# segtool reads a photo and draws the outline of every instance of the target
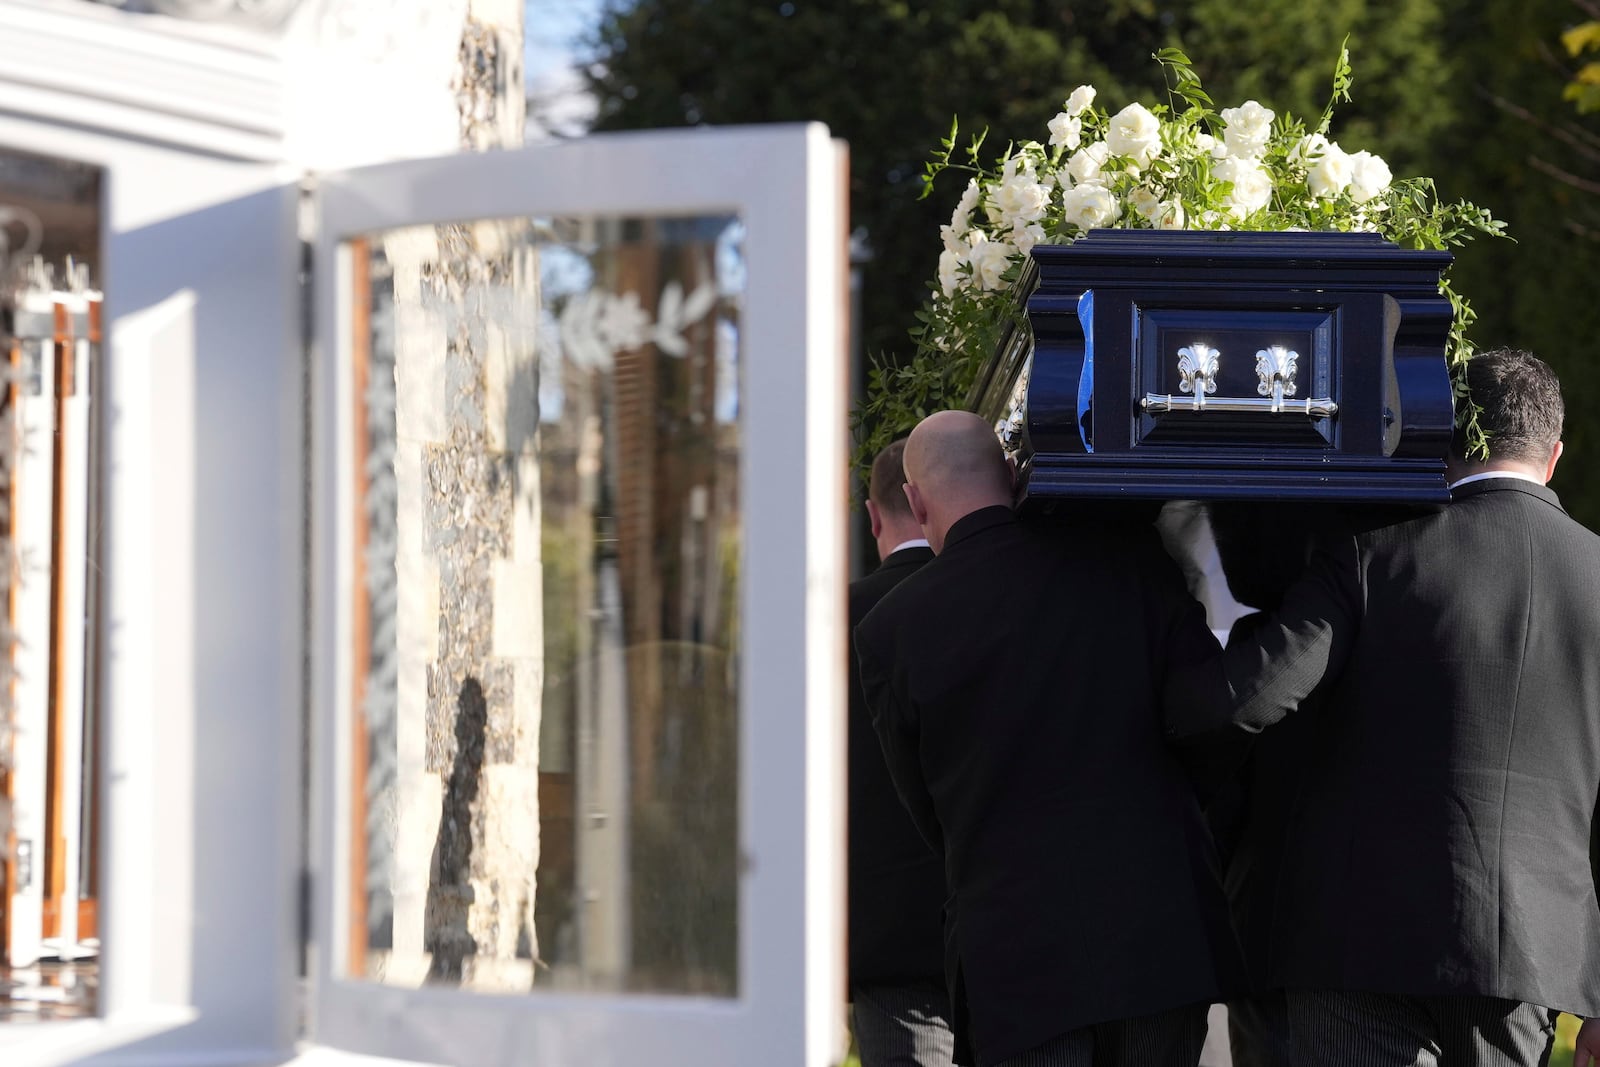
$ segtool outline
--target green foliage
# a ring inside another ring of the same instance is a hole
[[[1570,73],[1550,48],[1573,15],[1571,0],[1476,3],[1453,0],[1444,42],[1452,57],[1457,92],[1449,126],[1435,135],[1426,150],[1440,161],[1434,170],[1442,193],[1492,205],[1516,236],[1516,242],[1480,243],[1461,249],[1450,277],[1462,291],[1470,293],[1478,318],[1472,333],[1481,347],[1523,346],[1548,361],[1560,377],[1566,402],[1565,454],[1552,483],[1569,513],[1589,527],[1600,529],[1600,481],[1592,475],[1600,460],[1600,355],[1600,302],[1595,299],[1595,279],[1600,273],[1600,116],[1576,116],[1562,95]]]
[[[1568,1014],[1561,1014],[1557,1021],[1557,1033],[1548,1067],[1573,1067],[1575,1043],[1580,1020]]]
[[[1579,112],[1584,114],[1600,111],[1600,61],[1591,60],[1582,64],[1573,75],[1563,92],[1563,98],[1574,102]],[[1562,34],[1561,39],[1570,57],[1577,58],[1593,52],[1600,52],[1600,20],[1582,23]]]

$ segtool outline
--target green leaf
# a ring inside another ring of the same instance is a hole
[[[1562,42],[1570,56],[1575,57],[1586,51],[1600,48],[1600,20],[1582,23],[1568,30],[1561,35]]]

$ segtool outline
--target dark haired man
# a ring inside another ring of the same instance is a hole
[[[944,981],[942,915],[945,890],[942,863],[917,831],[895,791],[863,697],[856,656],[850,655],[848,747],[849,859],[848,911],[850,987],[853,1006],[853,1027],[863,1067],[946,1067],[952,1062],[953,1039]],[[904,440],[888,445],[872,463],[866,507],[881,566],[849,586],[849,611],[852,630],[888,592],[934,557],[902,491]]]
[[[1452,505],[1404,520],[1370,520],[1325,551],[1270,624],[1228,647],[1223,678],[1204,670],[1177,681],[1188,699],[1171,701],[1177,734],[1198,728],[1197,710],[1257,730],[1284,716],[1283,678],[1323,700],[1278,885],[1271,949],[1273,980],[1286,988],[1295,1059],[1299,1067],[1388,1067],[1544,1064],[1551,1048],[1556,1010],[1600,1016],[1600,913],[1589,855],[1591,827],[1600,790],[1600,538],[1569,518],[1546,485],[1560,456],[1563,406],[1555,375],[1525,351],[1481,353],[1468,364],[1468,386],[1490,445],[1487,460],[1469,458],[1459,435],[1450,465]],[[1273,679],[1275,690],[1257,699],[1260,679]]]

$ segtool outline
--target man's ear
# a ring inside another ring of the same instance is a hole
[[[1545,474],[1545,482],[1548,483],[1553,476],[1558,462],[1564,451],[1564,443],[1558,439],[1553,449],[1550,456]]]
[[[927,526],[928,511],[919,488],[913,483],[908,481],[902,486],[911,510],[912,516],[919,526]]]
[[[865,505],[869,518],[871,535],[875,540],[881,536],[883,525],[882,515],[876,504],[869,498]]]

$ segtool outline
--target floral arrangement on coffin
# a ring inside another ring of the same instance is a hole
[[[861,458],[866,460],[932,410],[962,404],[973,378],[1016,313],[1010,291],[1031,248],[1040,243],[1069,243],[1096,227],[1252,231],[1325,230],[1375,232],[1405,247],[1443,249],[1482,234],[1504,237],[1504,224],[1468,202],[1440,203],[1430,177],[1395,179],[1384,159],[1366,150],[1350,152],[1328,137],[1336,104],[1348,100],[1352,78],[1347,49],[1341,49],[1328,104],[1314,128],[1252,100],[1217,112],[1184,52],[1167,48],[1154,56],[1168,73],[1172,106],[1131,103],[1113,114],[1096,107],[1096,88],[1079,85],[1048,125],[1048,141],[1014,143],[988,168],[982,162],[983,134],[971,139],[964,163],[952,162],[958,129],[956,122],[925,169],[923,197],[946,170],[971,175],[942,236],[936,282],[911,334],[917,350],[911,361],[897,367],[880,358],[870,370],[867,397],[856,415]],[[1446,283],[1441,287],[1456,311],[1446,354],[1454,375],[1459,419],[1477,452],[1486,448],[1459,371],[1473,351],[1466,334],[1475,313]]]

